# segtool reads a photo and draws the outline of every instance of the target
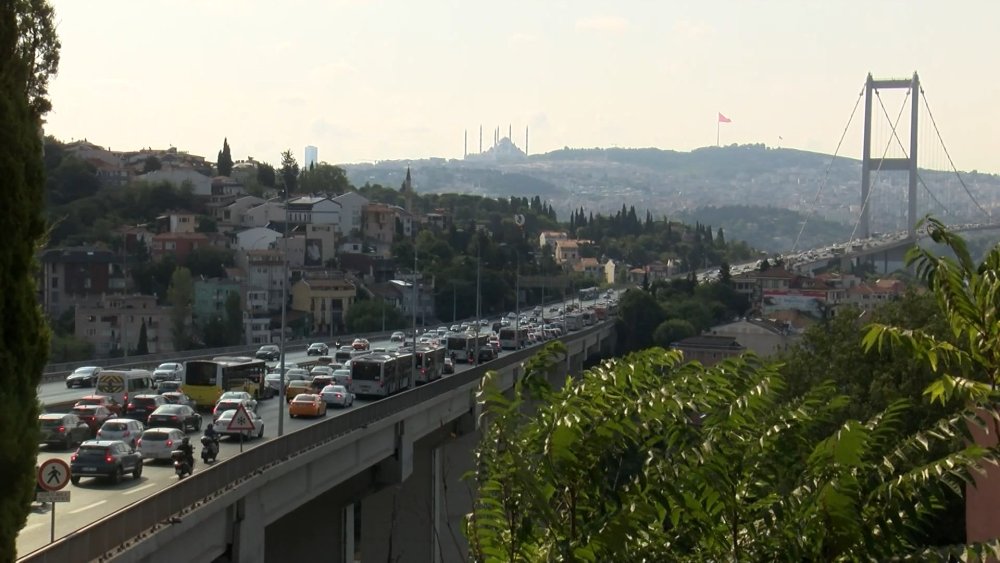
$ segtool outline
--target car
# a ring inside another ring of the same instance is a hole
[[[218,417],[213,424],[215,431],[221,436],[227,436],[234,437],[242,435],[244,438],[262,437],[264,432],[264,422],[257,414],[251,411],[247,413],[254,428],[253,430],[229,430],[228,427],[237,411],[234,408],[220,413]]]
[[[91,427],[74,414],[56,413],[39,414],[40,435],[39,442],[48,445],[60,446],[66,450],[87,440],[91,437]]]
[[[317,365],[312,368],[309,373],[314,379],[317,376],[332,376],[333,372],[336,368],[332,367],[328,365]]]
[[[137,447],[138,440],[145,428],[143,423],[134,419],[118,418],[111,418],[104,422],[104,423],[97,432],[96,438],[102,440],[120,440],[130,445],[133,450]]]
[[[352,380],[351,369],[347,368],[342,368],[334,371],[333,376],[333,384],[337,385],[341,385],[349,388],[351,384]]]
[[[117,416],[121,414],[121,406],[113,401],[111,397],[96,395],[89,395],[79,399],[74,406],[92,405],[106,407],[113,415]]]
[[[442,374],[455,374],[455,365],[454,360],[450,357],[446,356],[443,361],[442,366]]]
[[[369,350],[370,344],[368,340],[363,338],[356,338],[351,345],[354,350],[361,350],[359,351]]]
[[[328,385],[321,390],[320,395],[323,401],[328,405],[338,406],[344,408],[349,407],[353,405],[354,395],[344,385]]]
[[[149,429],[143,432],[138,440],[138,445],[137,450],[142,457],[157,460],[172,460],[172,451],[179,446],[186,434],[177,428],[159,427]]]
[[[297,395],[289,404],[288,412],[291,419],[297,416],[310,416],[317,417],[327,415],[327,404],[320,395],[303,393]]]
[[[74,407],[71,412],[88,424],[93,434],[95,434],[104,422],[114,416],[110,410],[104,407],[96,405],[83,405]]]
[[[305,368],[295,368],[287,369],[285,376],[289,381],[302,380],[306,380],[310,378],[309,372]]]
[[[161,381],[181,381],[183,378],[183,373],[184,369],[183,364],[175,362],[161,363],[153,372],[153,382],[157,383]]]
[[[255,411],[250,403],[244,400],[236,399],[226,399],[224,400],[220,399],[213,409],[213,419],[217,419],[223,413],[228,410],[235,410],[241,405],[249,412],[255,412]]]
[[[282,385],[287,383],[289,381],[287,377],[283,378],[280,372],[271,372],[266,375],[264,380],[265,384],[265,389],[267,398],[277,395]]]
[[[257,411],[258,404],[257,402],[250,393],[243,391],[229,391],[224,393],[220,396],[219,401],[230,400],[242,400],[246,402],[253,411]]]
[[[175,404],[188,406],[193,409],[197,408],[195,400],[182,392],[176,391],[171,392],[166,392],[159,394],[165,399],[167,404]]]
[[[310,382],[310,386],[314,393],[319,393],[325,386],[333,384],[334,382],[332,374],[330,375],[318,375],[312,378]]]
[[[140,479],[143,468],[142,458],[140,454],[133,452],[129,445],[119,440],[89,440],[81,444],[78,450],[70,457],[70,466],[71,482],[75,485],[79,485],[82,476],[109,478],[113,484],[118,484],[126,473],[130,473],[134,479]]]
[[[159,407],[166,404],[166,399],[159,395],[152,395],[147,394],[143,395],[137,395],[131,398],[126,406],[124,417],[131,418],[145,422],[147,421],[149,415]]]
[[[309,344],[306,352],[308,356],[316,355],[319,356],[324,356],[328,354],[329,348],[327,344],[319,342]]]
[[[291,402],[292,399],[299,394],[306,393],[306,394],[310,393],[312,389],[310,381],[300,380],[302,381],[290,381],[286,387],[285,392],[285,398],[286,402]]]
[[[279,360],[281,355],[279,347],[275,345],[263,345],[255,352],[255,358],[264,360],[275,361]]]
[[[405,340],[405,336],[403,332],[397,331],[391,334],[390,338],[390,342],[402,342]]]
[[[156,389],[159,394],[164,394],[170,392],[182,392],[182,381],[163,381],[156,384]]]
[[[86,366],[78,368],[68,375],[65,381],[67,388],[80,387],[94,387],[98,376],[102,370],[102,367],[92,366]]]
[[[492,347],[487,346],[480,349],[479,352],[478,363],[482,363],[491,361],[496,359],[497,355]]]
[[[202,416],[188,406],[177,404],[169,404],[158,407],[149,417],[148,426],[151,428],[164,426],[177,428],[185,432],[189,430],[194,431],[200,431],[202,424]]]
[[[461,325],[457,324],[454,324],[450,326],[450,332],[456,333],[461,331],[462,330]]]

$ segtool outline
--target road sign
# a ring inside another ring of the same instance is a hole
[[[227,430],[232,431],[251,431],[255,429],[255,426],[253,420],[247,411],[244,405],[240,404],[234,415],[227,426]]]
[[[71,491],[67,490],[68,491],[41,491],[36,494],[36,502],[70,502]]]
[[[70,479],[71,474],[69,465],[63,460],[56,458],[45,460],[39,467],[37,473],[37,481],[39,486],[48,491],[58,491],[66,486]]]

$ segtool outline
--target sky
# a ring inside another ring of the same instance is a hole
[[[85,139],[113,150],[175,147],[213,160],[227,137],[235,160],[251,157],[276,164],[287,148],[302,162],[305,145],[318,146],[319,161],[337,163],[434,157],[462,158],[466,130],[469,153],[479,152],[479,126],[487,149],[497,126],[523,149],[525,127],[530,128],[529,150],[532,154],[567,147],[654,147],[684,151],[722,143],[756,143],[834,154],[870,71],[875,78],[909,77],[917,71],[946,148],[958,169],[1000,172],[1000,75],[993,68],[1000,1],[974,0],[957,3],[923,0],[839,0],[835,2],[708,0],[698,2],[559,0],[460,1],[456,0],[53,0],[63,53],[59,71],[49,87],[54,109],[47,117],[46,132],[64,141]],[[948,168],[947,159],[922,107],[919,127],[921,167]],[[884,93],[885,115],[876,103],[876,136],[894,151],[889,123],[906,99],[900,91]],[[851,121],[838,154],[857,157],[861,152],[863,103]],[[718,126],[719,112],[733,121]]]

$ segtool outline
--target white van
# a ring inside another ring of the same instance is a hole
[[[129,397],[141,394],[154,394],[152,374],[149,370],[135,369],[128,370],[103,370],[98,376],[95,395],[111,397],[112,401],[123,407],[128,404]]]

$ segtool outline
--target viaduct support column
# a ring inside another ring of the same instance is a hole
[[[233,504],[231,508],[232,528],[231,556],[230,560],[244,562],[265,562],[265,540],[263,510],[259,490],[251,493]]]

